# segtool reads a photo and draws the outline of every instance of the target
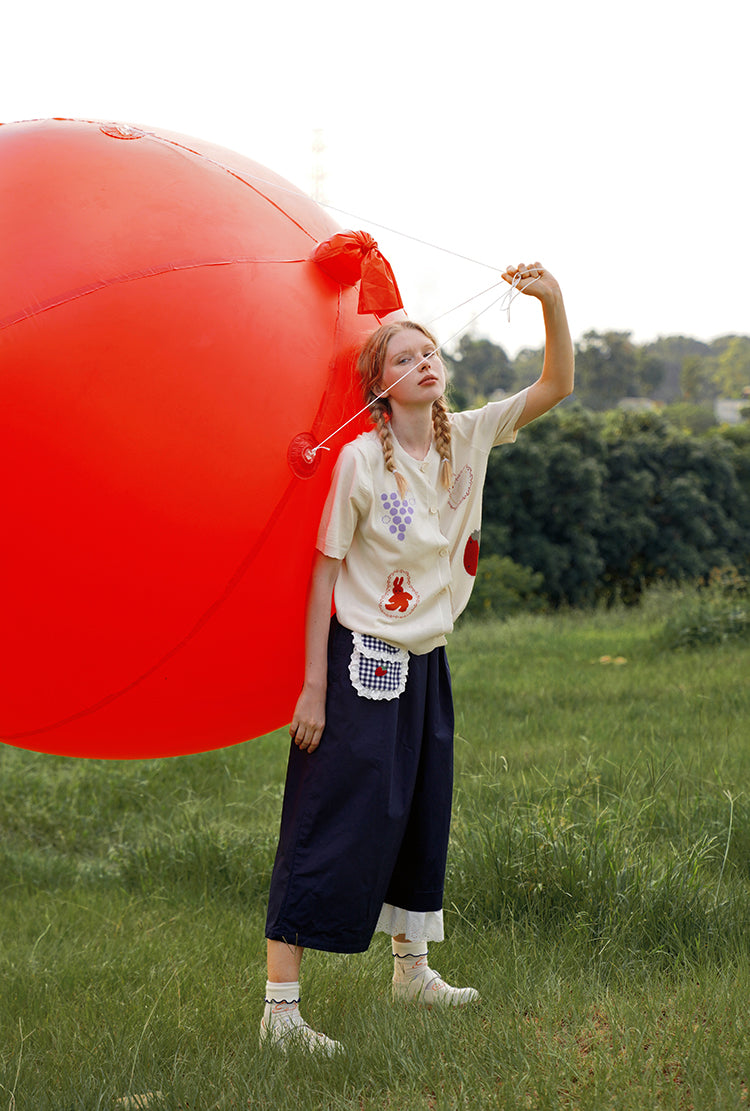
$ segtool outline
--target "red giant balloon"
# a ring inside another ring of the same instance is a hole
[[[50,753],[106,757],[144,757],[207,750],[256,736],[289,721],[301,680],[303,611],[316,528],[336,451],[357,429],[336,437],[331,453],[305,450],[334,431],[360,404],[351,384],[351,353],[379,321],[357,312],[358,290],[342,286],[310,259],[317,245],[339,229],[311,199],[272,172],[234,153],[186,137],[88,121],[51,120],[0,125],[0,458],[1,462],[0,739],[14,745]]]

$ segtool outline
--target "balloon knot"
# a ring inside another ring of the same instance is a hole
[[[318,244],[311,257],[330,278],[345,286],[353,286],[359,280],[360,286],[358,309],[359,314],[371,313],[385,315],[403,307],[403,302],[391,267],[378,248],[377,242],[368,233],[361,231],[343,231]]]

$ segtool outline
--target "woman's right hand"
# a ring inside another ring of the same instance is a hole
[[[303,688],[297,702],[290,727],[290,736],[299,749],[311,753],[315,751],[319,745],[325,724],[325,687],[321,690],[313,688],[306,684]]]
[[[313,753],[320,743],[325,721],[325,707],[327,684],[327,651],[331,614],[331,602],[334,585],[342,561],[317,552],[312,572],[305,627],[305,680],[295,708],[290,728],[290,735],[299,749]]]

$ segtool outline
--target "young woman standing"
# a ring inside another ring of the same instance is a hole
[[[476,989],[448,986],[428,964],[427,942],[443,939],[442,903],[452,795],[453,710],[450,675],[443,645],[469,598],[477,568],[482,491],[490,448],[515,440],[518,430],[568,396],[573,388],[573,350],[559,283],[538,263],[507,268],[502,277],[542,303],[546,338],[544,367],[538,380],[520,393],[469,412],[450,414],[445,401],[446,375],[433,335],[410,320],[383,325],[366,342],[358,363],[365,400],[369,402],[374,428],[342,448],[321,522],[307,610],[305,678],[290,727],[292,739],[277,856],[272,879],[267,921],[268,977],[260,1040],[285,1048],[295,1042],[330,1054],[341,1045],[306,1024],[299,1010],[299,971],[304,948],[349,953],[365,951],[376,929],[392,936],[394,999],[421,1004],[462,1005],[479,997]]]

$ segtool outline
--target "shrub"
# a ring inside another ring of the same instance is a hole
[[[700,583],[691,590],[681,593],[657,638],[660,646],[672,649],[687,648],[705,645],[716,645],[731,639],[750,637],[750,581],[734,567],[713,569],[707,581]]]
[[[544,578],[542,572],[536,572],[515,562],[509,557],[491,553],[480,558],[474,589],[466,610],[467,615],[474,617],[498,617],[503,618],[520,611],[540,611],[544,605],[544,599],[540,592]]]

